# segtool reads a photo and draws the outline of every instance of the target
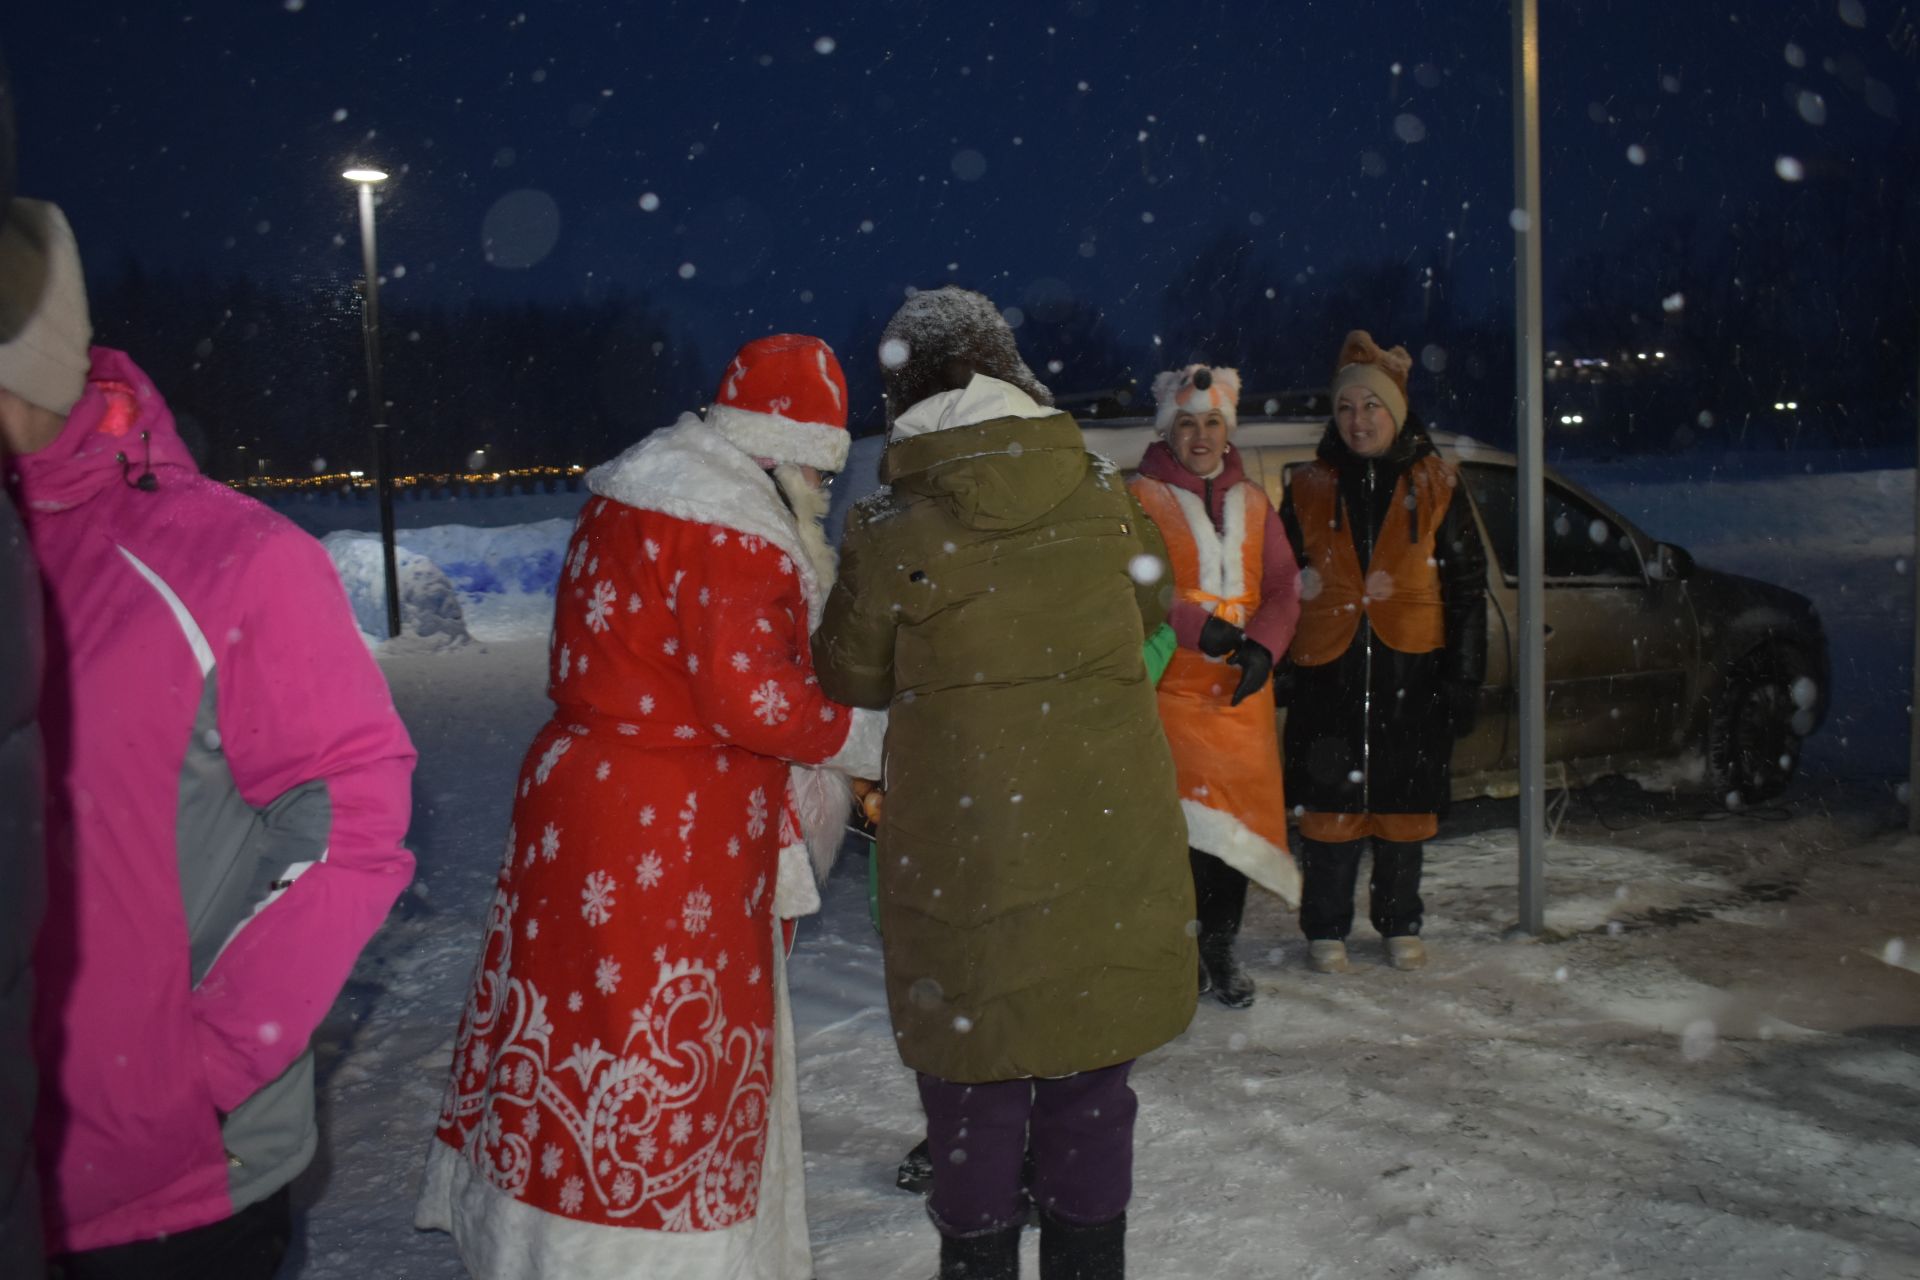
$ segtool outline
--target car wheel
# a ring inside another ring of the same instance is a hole
[[[1739,659],[1727,676],[1709,720],[1707,740],[1708,780],[1718,798],[1731,810],[1773,798],[1787,787],[1799,764],[1802,738],[1795,726],[1797,707],[1793,694],[1795,683],[1804,673],[1791,651],[1768,646]]]

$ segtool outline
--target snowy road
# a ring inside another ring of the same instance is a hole
[[[1554,942],[1513,945],[1499,936],[1514,912],[1510,808],[1465,805],[1430,851],[1428,938],[1436,961],[1424,975],[1391,972],[1357,936],[1358,972],[1340,980],[1307,975],[1297,931],[1269,899],[1253,903],[1243,944],[1262,991],[1247,1014],[1204,1004],[1186,1036],[1143,1062],[1136,1077],[1142,1102],[1130,1253],[1134,1276],[1438,1280],[1542,1277],[1920,1277],[1920,843],[1894,833],[1895,811],[1871,785],[1801,787],[1789,808],[1725,817],[1611,787],[1577,799],[1553,849],[1548,889]],[[545,715],[540,640],[434,653],[389,650],[382,659],[422,752],[414,833],[422,873],[322,1031],[323,1156],[296,1188],[307,1219],[302,1278],[458,1277],[451,1241],[411,1230],[411,1204],[502,838],[518,754]],[[930,1276],[937,1244],[916,1200],[891,1189],[892,1164],[919,1133],[913,1085],[893,1052],[858,860],[845,860],[792,960],[816,1273],[823,1280]]]

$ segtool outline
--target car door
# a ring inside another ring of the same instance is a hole
[[[1682,583],[1653,581],[1645,569],[1652,543],[1589,496],[1557,478],[1547,478],[1544,495],[1545,549],[1546,754],[1549,761],[1590,762],[1670,753],[1683,712],[1687,675],[1697,650],[1697,631]],[[1492,562],[1489,587],[1508,616],[1517,616],[1516,472],[1510,463],[1464,460],[1460,468],[1483,521]],[[1509,759],[1517,749],[1517,733],[1508,733]]]

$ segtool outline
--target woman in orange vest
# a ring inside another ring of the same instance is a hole
[[[1240,381],[1236,370],[1195,364],[1156,377],[1157,424],[1164,438],[1148,446],[1131,489],[1166,541],[1175,591],[1168,617],[1179,645],[1157,687],[1159,711],[1172,751],[1188,832],[1199,928],[1200,988],[1235,1010],[1253,1004],[1255,987],[1233,955],[1250,877],[1297,907],[1301,880],[1287,849],[1285,804],[1270,671],[1290,643],[1298,613],[1296,558],[1276,513],[1258,486],[1248,481],[1230,437],[1235,425]]]
[[[1388,961],[1401,970],[1423,967],[1421,876],[1423,849],[1449,799],[1452,742],[1471,730],[1485,667],[1485,557],[1469,503],[1459,495],[1457,470],[1440,456],[1407,401],[1408,354],[1401,346],[1382,351],[1367,332],[1355,330],[1343,344],[1332,386],[1334,414],[1313,461],[1293,469],[1281,515],[1299,557],[1302,612],[1290,656],[1292,688],[1285,734],[1286,786],[1299,815],[1302,898],[1300,921],[1315,972],[1344,973],[1350,968],[1344,941],[1352,925],[1359,860],[1371,843],[1370,919],[1387,943]]]

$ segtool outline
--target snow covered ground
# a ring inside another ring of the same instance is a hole
[[[1911,471],[1681,486],[1623,474],[1581,476],[1627,514],[1713,563],[1794,585],[1818,599],[1836,641],[1834,750],[1809,752],[1809,775],[1780,806],[1730,815],[1609,785],[1574,797],[1549,851],[1547,940],[1503,941],[1516,907],[1511,803],[1462,805],[1430,848],[1427,899],[1432,968],[1411,976],[1385,968],[1362,926],[1351,977],[1310,976],[1297,930],[1274,902],[1255,895],[1241,948],[1260,984],[1260,1002],[1242,1014],[1205,1002],[1184,1037],[1144,1060],[1130,1259],[1134,1276],[1429,1280],[1556,1276],[1920,1278],[1920,842],[1901,835],[1889,774],[1904,757],[1905,660],[1910,637]],[[411,1206],[508,816],[510,777],[547,709],[537,591],[472,591],[451,568],[475,642],[439,647],[407,637],[379,652],[421,754],[412,839],[421,872],[320,1033],[323,1152],[296,1189],[306,1225],[290,1276],[458,1277],[451,1241],[411,1230]],[[915,1199],[891,1189],[893,1163],[919,1135],[918,1101],[890,1043],[877,942],[865,918],[863,854],[851,846],[791,960],[816,1271],[821,1280],[931,1276],[937,1242]],[[488,596],[519,597],[519,616],[484,624]],[[517,554],[566,530],[495,535]],[[473,539],[447,532],[436,564]]]

